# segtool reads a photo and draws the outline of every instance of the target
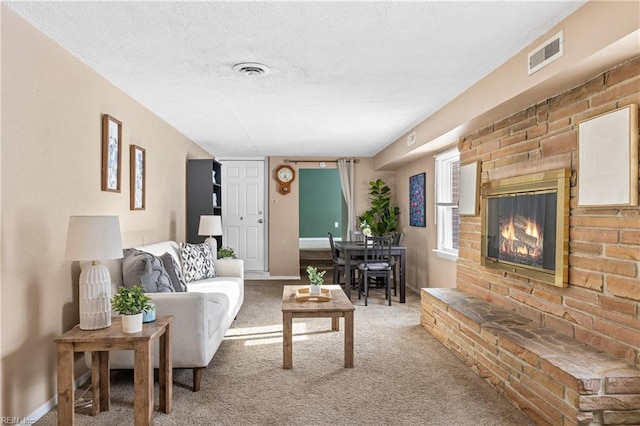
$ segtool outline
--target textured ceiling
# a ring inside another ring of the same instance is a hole
[[[14,11],[181,132],[217,157],[251,157],[277,155],[316,156],[372,156],[482,78],[582,5],[583,1],[391,2],[92,2],[4,2]],[[233,72],[233,65],[240,62],[258,62],[270,66],[270,73],[264,76],[245,76]]]

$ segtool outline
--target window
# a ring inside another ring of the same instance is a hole
[[[444,257],[456,260],[458,253],[459,219],[458,212],[459,184],[459,151],[456,149],[435,156],[436,195],[436,215],[437,237],[437,245],[436,252]]]

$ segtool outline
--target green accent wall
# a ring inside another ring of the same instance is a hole
[[[337,169],[299,169],[299,238],[313,238],[326,237],[329,231],[337,238],[342,235],[342,211],[343,201],[339,174]],[[336,221],[339,226],[335,227]]]

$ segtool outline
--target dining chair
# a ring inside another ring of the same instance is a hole
[[[362,231],[356,230],[350,230],[349,233],[349,240],[355,242],[360,242],[360,243],[365,241],[365,236]]]
[[[393,256],[391,258],[390,264],[391,264],[393,276],[393,286],[394,296],[397,296],[397,286],[398,268],[399,256]],[[401,246],[404,235],[404,232],[398,232],[393,237],[392,246]]]
[[[389,307],[391,304],[391,295],[390,291],[391,273],[391,248],[394,237],[388,236],[380,237],[366,237],[365,241],[363,262],[358,265],[360,279],[358,293],[360,298],[363,294],[366,307],[368,304],[369,284],[370,278],[382,278],[385,288],[385,297],[388,301]]]
[[[328,236],[329,240],[331,253],[333,261],[333,283],[340,284],[339,278],[341,270],[344,271],[345,269],[345,259],[340,257],[339,256],[337,251],[335,248],[334,239],[332,233],[328,231]]]

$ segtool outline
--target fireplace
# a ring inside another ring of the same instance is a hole
[[[482,265],[562,287],[567,286],[568,276],[568,259],[569,170],[559,170],[514,178],[504,179],[483,184],[482,243]]]

